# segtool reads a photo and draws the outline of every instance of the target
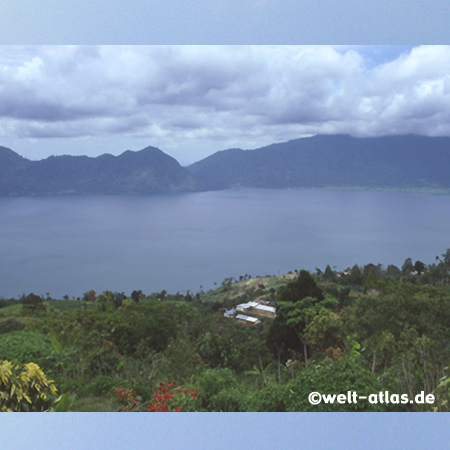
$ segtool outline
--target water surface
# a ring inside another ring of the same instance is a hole
[[[44,197],[0,198],[0,296],[8,297],[29,293],[78,296],[91,289],[100,292],[107,289],[128,294],[137,288],[148,294],[164,289],[169,292],[208,289],[230,276],[278,274],[297,269],[324,269],[327,263],[341,270],[356,264],[378,263],[402,265],[406,257],[431,263],[450,246],[450,197],[408,193],[305,190],[240,189],[215,192],[154,196]]]

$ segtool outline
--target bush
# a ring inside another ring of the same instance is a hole
[[[88,394],[86,385],[84,380],[80,378],[66,378],[58,384],[58,387],[60,391],[67,392],[76,392],[78,396],[82,396]]]
[[[230,369],[226,368],[224,369],[209,369],[204,371],[198,381],[199,399],[201,400],[202,406],[205,410],[210,411],[236,412],[245,411],[245,389]]]
[[[23,329],[23,324],[19,321],[13,318],[10,318],[6,320],[1,322],[0,323],[0,334],[8,333],[14,331],[19,331]]]
[[[274,383],[272,383],[255,392],[250,396],[247,408],[248,411],[265,412],[284,412],[288,409],[287,403],[289,388],[285,385],[281,385]]]
[[[136,395],[143,399],[143,401],[150,401],[154,392],[153,385],[148,382],[141,379],[133,378],[131,379],[127,379],[121,384],[129,391],[135,391]],[[116,384],[117,386],[117,381]]]
[[[105,339],[100,346],[95,346],[86,358],[85,365],[86,363],[86,374],[93,377],[97,375],[112,375],[116,370],[121,359],[121,356],[117,350],[114,343]]]
[[[50,409],[55,402],[57,391],[55,386],[51,380],[47,380],[45,375],[38,365],[34,363],[22,364],[18,364],[5,360],[0,360],[0,407],[2,412],[29,412],[27,411],[41,412]]]
[[[196,350],[206,363],[207,363],[212,367],[224,367],[233,366],[240,358],[237,349],[231,341],[215,333],[205,332],[197,341],[197,346]]]
[[[287,411],[298,412],[304,411],[319,412],[377,411],[398,410],[402,405],[371,404],[368,400],[362,400],[357,403],[348,403],[340,404],[336,401],[332,404],[321,403],[317,405],[311,405],[308,400],[308,395],[312,392],[318,392],[322,394],[345,394],[349,391],[354,391],[360,396],[368,396],[372,394],[378,394],[383,388],[377,379],[365,366],[360,356],[347,356],[334,361],[326,360],[320,365],[302,370],[295,379],[290,381],[287,385],[286,398]]]
[[[46,370],[50,369],[51,362],[48,358],[52,351],[52,346],[51,341],[48,337],[36,332],[18,331],[12,332],[0,335],[0,359],[2,359],[19,362],[23,364],[35,362]]]
[[[32,293],[31,293],[25,297],[22,297],[20,301],[24,306],[24,309],[31,311],[41,310],[45,310],[45,308],[43,304],[43,299],[39,296],[36,295]]]
[[[86,388],[86,391],[91,395],[100,397],[103,396],[110,396],[114,395],[114,389],[117,384],[117,379],[113,377],[104,375],[101,375],[94,378],[89,384]]]

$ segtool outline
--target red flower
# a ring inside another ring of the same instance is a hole
[[[151,412],[180,412],[185,406],[181,406],[171,409],[171,404],[177,393],[183,393],[183,398],[187,394],[191,395],[191,400],[196,399],[198,392],[196,389],[187,390],[183,389],[178,389],[170,391],[168,388],[172,387],[173,383],[168,384],[164,383],[160,383],[157,391],[153,395],[153,400],[149,402],[148,411]],[[135,406],[139,404],[136,392],[132,390],[128,392],[127,391],[115,388],[115,393],[120,394],[121,400],[124,404],[122,411],[132,411]]]

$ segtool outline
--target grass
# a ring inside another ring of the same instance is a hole
[[[76,412],[117,412],[121,405],[117,400],[112,400],[106,397],[94,397],[91,396],[87,397],[76,397],[74,402],[71,408],[71,411]]]
[[[72,300],[56,300],[52,299],[50,300],[46,300],[42,303],[47,306],[50,306],[58,310],[63,311],[82,308],[84,306],[84,302]],[[6,318],[20,316],[23,305],[19,303],[1,308],[0,309],[0,318]],[[90,307],[90,305],[87,306]]]
[[[84,302],[75,300],[60,300],[53,299],[44,301],[45,306],[46,305],[51,306],[58,310],[63,311],[71,310],[76,309],[82,308],[84,304]]]
[[[237,282],[227,286],[221,286],[202,295],[200,299],[204,302],[222,302],[226,300],[234,300],[244,296],[248,297],[248,301],[251,299],[264,298],[269,296],[269,290],[273,288],[276,290],[296,278],[299,275],[294,273],[292,274],[285,274],[278,276],[270,276],[253,278]],[[261,289],[258,285],[265,285],[266,289]]]
[[[7,307],[0,308],[0,318],[7,318],[19,316],[22,309],[23,304],[14,304],[16,305],[5,306]]]

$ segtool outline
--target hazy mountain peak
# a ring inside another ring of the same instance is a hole
[[[38,161],[30,161],[21,157],[9,149],[0,148],[0,195],[48,195],[71,194],[83,195],[100,194],[145,194],[200,191],[217,188],[217,184],[203,181],[198,179],[181,166],[175,159],[155,147],[148,147],[138,152],[127,151],[118,156],[104,154],[95,158],[90,158],[86,156],[70,156],[66,155],[53,157]]]
[[[238,152],[231,150],[219,152],[188,167],[191,173],[201,178],[216,180],[230,187],[235,186],[270,188],[360,188],[383,189],[437,189],[450,190],[450,137],[431,137],[411,135],[400,135],[377,137],[359,138],[343,134],[336,135],[319,135],[273,144],[255,150]]]

